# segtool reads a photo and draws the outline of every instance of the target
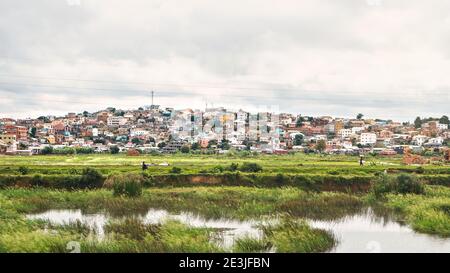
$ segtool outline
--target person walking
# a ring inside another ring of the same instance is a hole
[[[144,160],[142,163],[142,170],[144,171],[148,169],[148,165],[144,163],[146,162]]]
[[[364,166],[364,162],[363,157],[364,156],[360,155],[360,161],[359,159],[360,166]]]

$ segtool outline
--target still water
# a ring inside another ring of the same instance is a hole
[[[370,253],[377,253],[384,252],[388,253],[401,252],[439,252],[450,253],[450,240],[429,235],[416,233],[409,227],[387,217],[376,216],[370,208],[357,214],[350,215],[336,220],[321,221],[315,220],[308,220],[311,226],[330,231],[338,240],[337,246],[330,252],[347,253],[363,252]],[[158,224],[170,219],[179,221],[192,227],[200,227],[217,229],[213,241],[226,249],[231,249],[236,239],[244,237],[259,239],[264,236],[258,226],[270,221],[239,221],[227,219],[207,219],[189,212],[174,214],[165,210],[151,209],[145,215],[140,217],[145,224]],[[79,210],[50,210],[43,213],[28,215],[27,219],[36,219],[47,220],[54,224],[64,224],[79,221],[87,225],[96,231],[97,238],[101,240],[105,238],[104,226],[111,218],[106,214],[84,214]],[[273,219],[272,223],[277,221]]]
[[[446,239],[424,234],[417,233],[408,226],[395,221],[392,218],[376,216],[371,209],[367,210],[355,215],[347,216],[337,220],[331,221],[316,221],[312,220],[308,222],[313,227],[331,231],[339,241],[337,245],[331,252],[340,253],[420,253],[426,252],[427,253],[439,252],[450,253],[450,239]]]

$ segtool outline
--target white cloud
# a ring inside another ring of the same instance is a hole
[[[378,5],[371,5],[365,0],[288,0],[284,1],[262,0],[231,0],[222,2],[203,0],[178,1],[172,0],[121,1],[117,0],[80,0],[80,5],[70,5],[64,0],[4,0],[0,4],[0,115],[23,116],[71,111],[96,110],[100,107],[111,105],[118,107],[140,107],[148,98],[147,91],[157,89],[157,103],[174,107],[202,107],[207,100],[215,105],[253,107],[260,105],[278,105],[281,110],[318,115],[326,114],[352,116],[362,111],[366,116],[412,120],[416,116],[439,116],[448,113],[450,79],[446,74],[450,69],[449,52],[450,2],[442,0],[423,1],[417,0],[380,1]]]

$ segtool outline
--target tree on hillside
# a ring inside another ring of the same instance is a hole
[[[450,121],[448,116],[445,115],[443,116],[439,119],[439,123],[444,124],[450,124]]]
[[[30,130],[30,137],[35,138],[36,136],[36,131],[37,131],[36,127],[32,127]]]
[[[223,150],[229,150],[231,146],[230,147],[229,140],[225,139],[222,139],[222,140],[219,147]]]
[[[45,123],[49,123],[50,121],[50,119],[49,118],[44,116],[40,116],[39,118],[38,116],[38,120],[40,120],[44,122]]]
[[[360,120],[362,119],[364,115],[361,113],[360,113],[357,115],[357,119]]]
[[[296,122],[296,127],[302,127],[303,125],[304,120],[303,117],[299,117]]]
[[[183,153],[186,154],[190,152],[190,149],[188,145],[183,145],[180,150],[182,154]]]
[[[292,143],[296,146],[299,146],[303,144],[304,139],[302,134],[299,134],[295,135],[294,139],[294,143]]]
[[[323,140],[319,140],[316,145],[316,149],[320,152],[323,152],[326,148],[326,144],[325,140],[321,139]]]
[[[417,117],[414,122],[415,128],[421,128],[422,124],[422,121],[420,117]]]
[[[113,114],[116,116],[122,116],[122,118],[125,114],[126,113],[122,110],[118,110],[120,111],[117,111]]]
[[[191,149],[194,150],[199,150],[201,148],[199,143],[197,142],[196,142],[192,144]]]
[[[212,148],[212,146],[216,146],[218,142],[216,141],[218,140],[209,140],[208,144],[208,148]]]
[[[142,140],[138,138],[133,138],[131,142],[136,145],[138,145],[142,144]]]
[[[120,150],[118,146],[111,146],[110,149],[110,153],[113,154],[117,154],[121,151]]]
[[[157,144],[158,148],[160,148],[161,149],[165,147],[166,145],[166,143],[164,142],[160,142],[159,144],[158,142],[158,146]]]

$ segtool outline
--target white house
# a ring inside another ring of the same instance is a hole
[[[430,138],[426,144],[434,146],[439,146],[443,144],[444,140],[442,137],[438,137],[434,138]]]
[[[448,124],[444,124],[438,123],[437,125],[438,129],[444,131],[448,129]]]
[[[145,136],[149,134],[150,133],[146,130],[138,128],[134,128],[136,129],[131,129],[130,134],[131,137],[136,137]]]
[[[352,130],[350,129],[343,129],[339,130],[338,134],[342,139],[350,137],[352,134]]]
[[[122,126],[126,124],[128,120],[125,118],[121,116],[112,116],[107,119],[107,125],[110,126]]]
[[[362,127],[352,127],[352,134],[358,134],[364,130],[366,128]]]
[[[362,133],[360,136],[360,143],[363,145],[372,145],[376,143],[377,141],[377,135],[374,133]]]
[[[414,141],[412,142],[419,146],[421,146],[427,141],[428,137],[423,135],[416,135],[418,136],[414,136],[412,140]]]

